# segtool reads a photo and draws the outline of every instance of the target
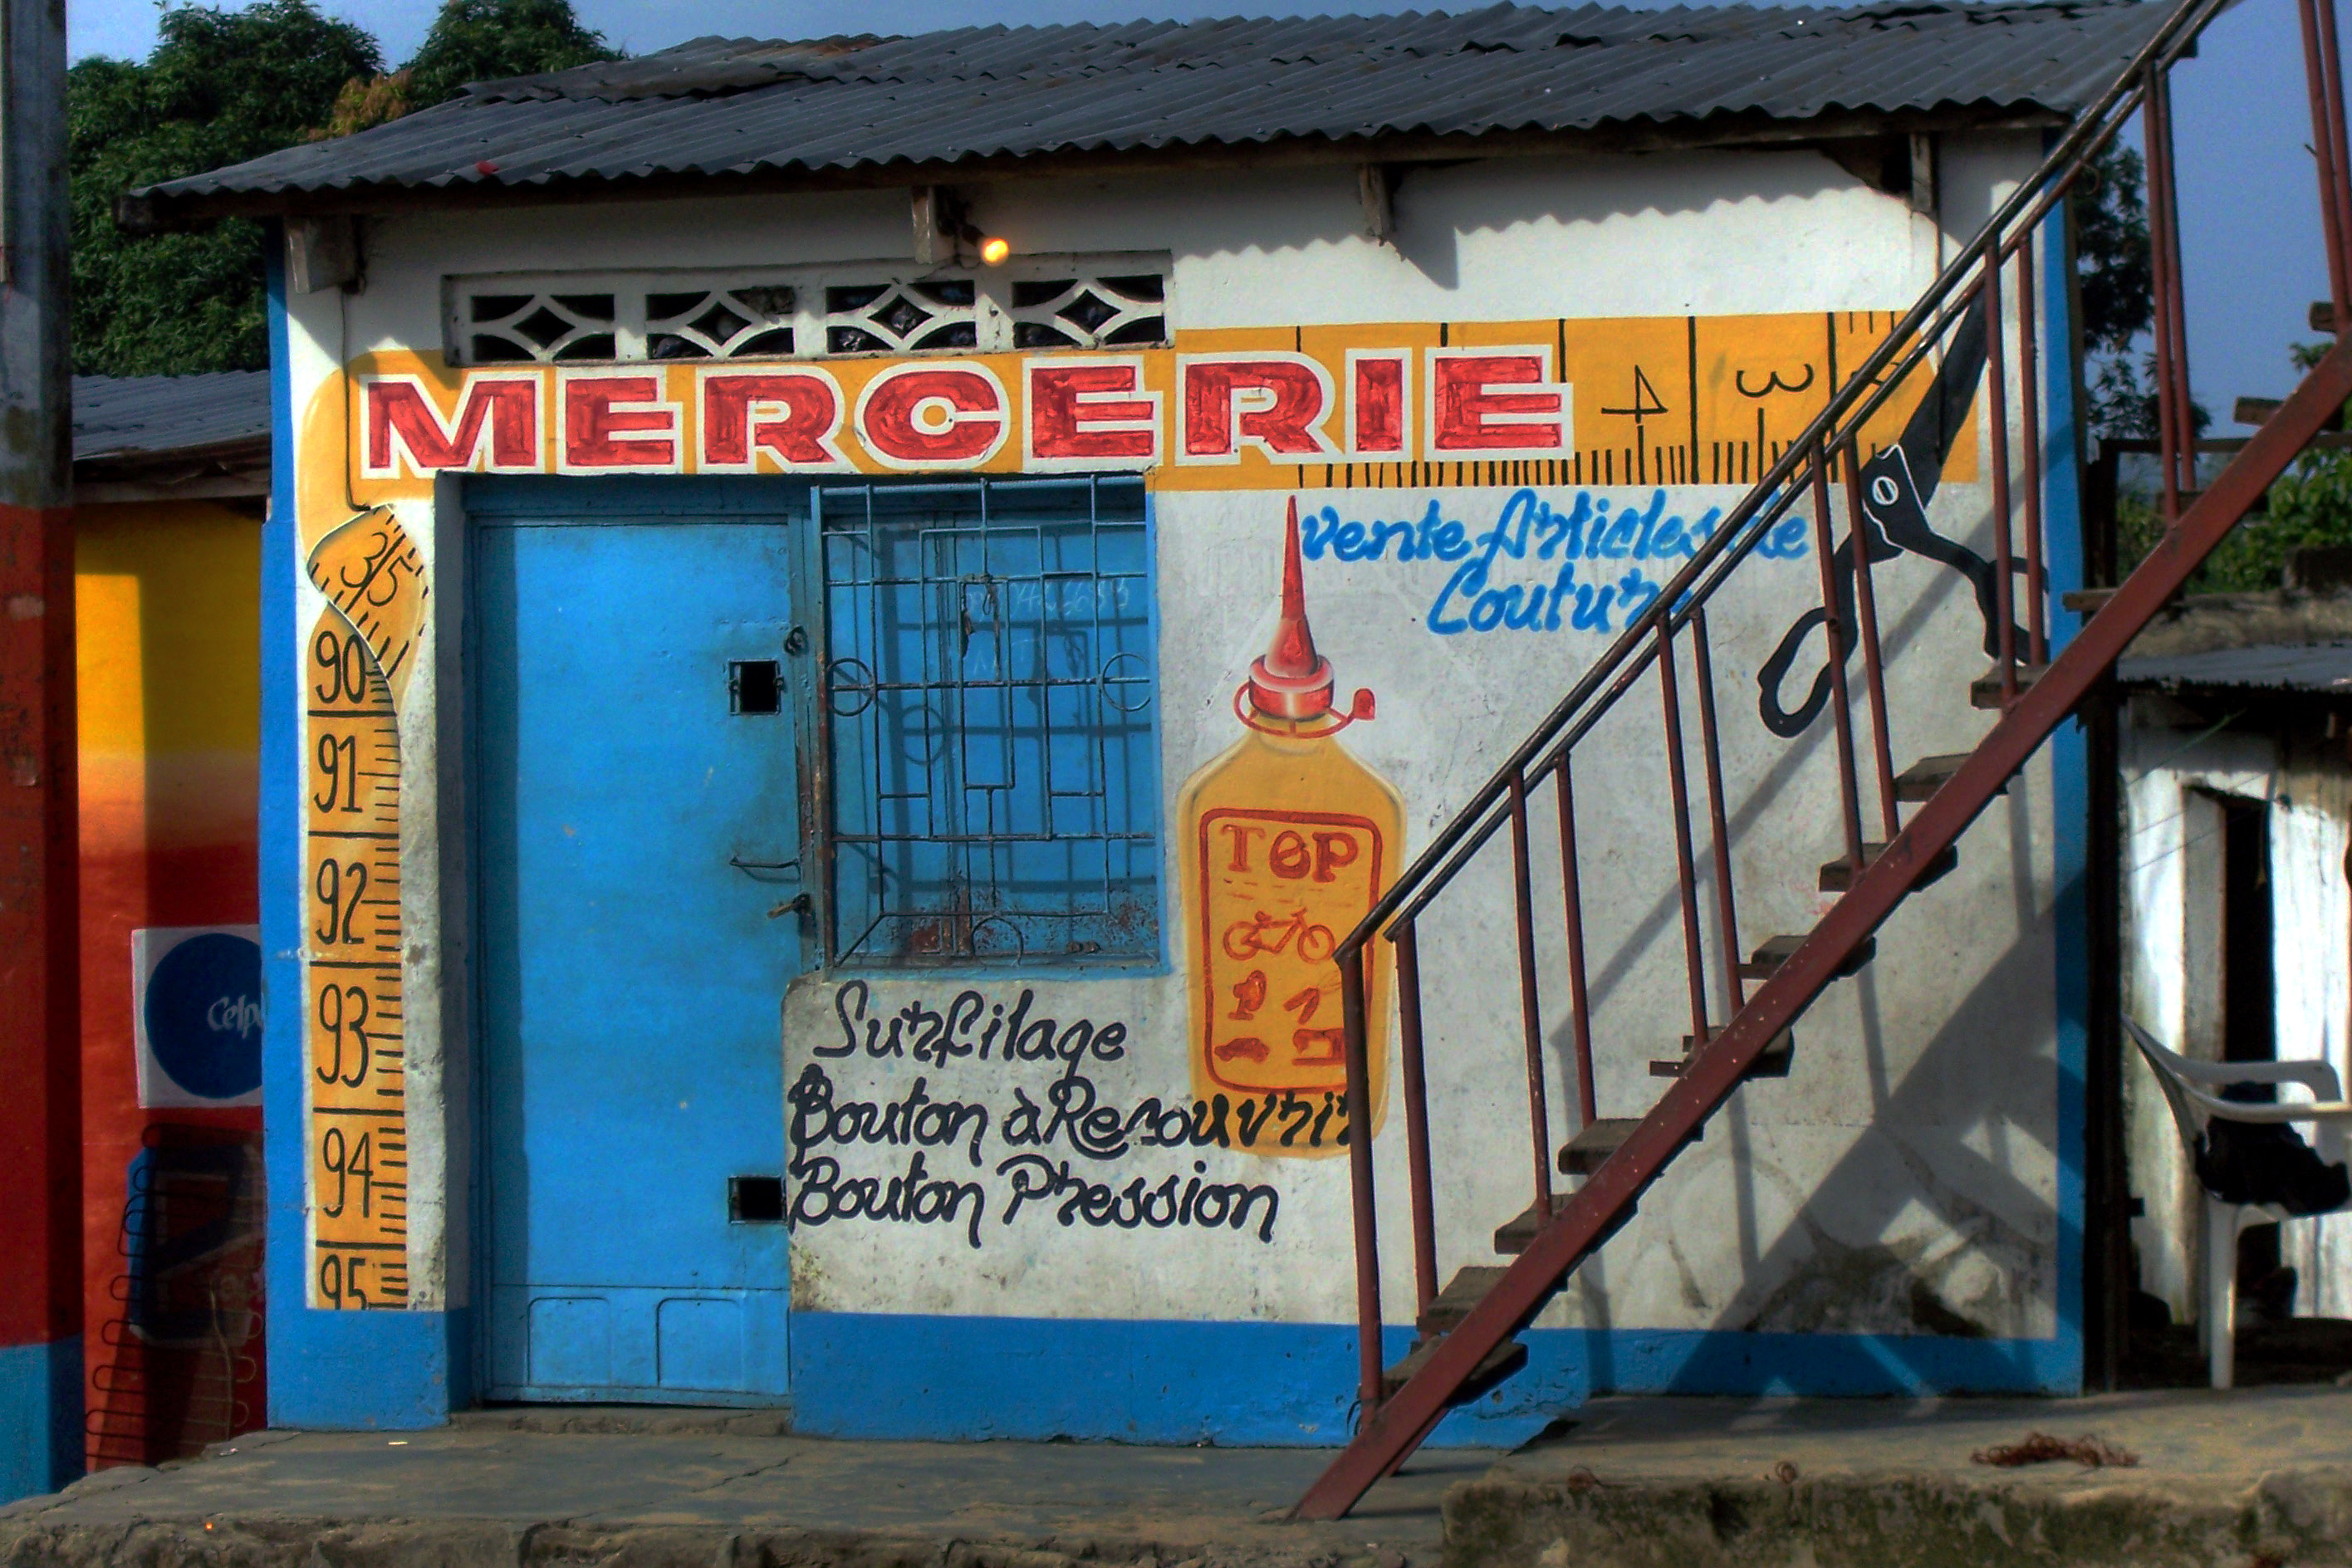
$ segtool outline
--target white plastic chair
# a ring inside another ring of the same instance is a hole
[[[2124,1023],[2165,1094],[2193,1172],[2198,1141],[2209,1123],[2219,1119],[2245,1124],[2311,1123],[2314,1146],[2323,1161],[2338,1164],[2346,1160],[2345,1130],[2352,1116],[2334,1068],[2321,1061],[2205,1062],[2188,1059],[2162,1047],[2128,1017]],[[2244,1228],[2298,1217],[2275,1205],[2235,1204],[2204,1194],[2202,1237],[2206,1269],[2205,1307],[2200,1331],[2208,1352],[2211,1388],[2227,1390],[2233,1385],[2237,1240]],[[2301,1084],[2313,1097],[2311,1100],[2261,1103],[2225,1100],[2210,1090],[2236,1084]]]

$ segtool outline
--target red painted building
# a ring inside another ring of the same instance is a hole
[[[84,1421],[89,1465],[152,1464],[263,1424],[258,949],[254,941],[258,553],[268,475],[267,374],[76,380],[76,549],[81,874]]]

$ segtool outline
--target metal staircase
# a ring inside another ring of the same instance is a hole
[[[1942,274],[1645,612],[1633,621],[1339,945],[1351,1127],[1370,1128],[1366,954],[1375,941],[1394,943],[1418,1343],[1396,1366],[1384,1366],[1372,1140],[1350,1140],[1360,1342],[1360,1421],[1356,1436],[1296,1506],[1297,1518],[1339,1518],[1417,1448],[1449,1410],[1495,1387],[1527,1362],[1516,1335],[1633,1213],[1643,1192],[1746,1079],[1788,1074],[1796,1064],[1792,1025],[1826,987],[1872,960],[1877,931],[1907,895],[1951,868],[1961,835],[2109,670],[2132,639],[2352,395],[2352,338],[2342,338],[2208,488],[2197,487],[2171,152],[2168,72],[2230,0],[2182,0],[2151,40]],[[2035,315],[2036,236],[2134,113],[2145,123],[2165,535],[2053,658],[2047,622],[2039,367],[2070,365],[2068,345],[2044,351]],[[1844,854],[1819,870],[1821,889],[1840,895],[1811,931],[1770,937],[1742,963],[1706,615],[1709,604],[1791,509],[1809,517],[1822,603],[1790,635],[1823,631],[1825,682],[1807,705],[1833,725]],[[1530,1205],[1494,1232],[1500,1265],[1467,1267],[1439,1285],[1417,925],[1467,868],[1489,854],[1507,856],[1517,909],[1517,971],[1535,1166]],[[1601,1116],[1592,1089],[1592,1037],[1580,863],[1610,846],[1580,841],[1572,776],[1580,744],[1637,689],[1657,695],[1673,823],[1690,1028],[1682,1055],[1651,1064],[1672,1085],[1640,1116]],[[1969,696],[2000,716],[1971,750],[1896,767],[1872,570],[1926,514],[1916,474],[1936,474],[1979,381],[1990,445],[1991,571],[1981,578],[1993,668]],[[2352,322],[2352,202],[2334,0],[2299,0],[2335,325]],[[1544,1058],[1529,816],[1547,788],[1558,817],[1566,980],[1579,1096],[1575,1132],[1554,1152]],[[1875,449],[1864,427],[1916,375],[1937,378],[1900,440]],[[1685,707],[1695,706],[1706,817],[1694,828]],[[1720,961],[1709,972],[1703,928],[1710,915]],[[1704,853],[1714,894],[1703,911],[1698,866]],[[1859,654],[1862,692],[1853,692],[1847,665]],[[1554,1172],[1579,1184],[1556,1193]]]

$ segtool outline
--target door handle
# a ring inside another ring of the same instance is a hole
[[[767,918],[774,919],[789,913],[807,913],[813,910],[813,901],[810,894],[804,891],[771,908],[767,912]]]
[[[727,864],[751,876],[757,880],[759,872],[798,872],[803,862],[797,858],[776,862],[757,862],[745,860],[738,856],[730,856]]]

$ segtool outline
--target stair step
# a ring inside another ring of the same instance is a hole
[[[1557,1159],[1558,1167],[1564,1174],[1591,1175],[1626,1142],[1640,1123],[1640,1119],[1598,1119],[1576,1133],[1559,1151]]]
[[[1948,753],[1922,758],[1898,774],[1895,782],[1895,796],[1898,802],[1919,803],[1930,799],[1969,760],[1970,753]],[[2007,794],[2008,784],[2005,779],[1997,793]]]
[[[1792,957],[1806,938],[1806,933],[1777,935],[1756,949],[1749,958],[1738,966],[1739,976],[1744,980],[1759,981],[1768,979]],[[1836,971],[1839,978],[1846,978],[1859,973],[1874,956],[1875,943],[1874,937],[1865,939]]]
[[[1843,893],[1850,889],[1857,878],[1857,868],[1843,857],[1821,866],[1818,885],[1822,892]],[[1958,866],[1957,847],[1948,846],[1944,851],[1929,862],[1924,873],[1915,884],[1915,888],[1925,888],[1940,879]],[[1864,846],[1865,866],[1876,859],[1888,847],[1885,843],[1866,841]]]
[[[1524,1367],[1528,1357],[1526,1346],[1515,1338],[1499,1344],[1484,1358],[1447,1400],[1450,1406],[1475,1401]],[[1382,1372],[1383,1397],[1391,1397],[1433,1358],[1444,1340],[1442,1336],[1423,1339],[1403,1360]]]
[[[1971,683],[1969,692],[1971,706],[1981,710],[1997,710],[2002,706],[2001,683],[1998,667]],[[2021,663],[2016,668],[2015,686],[2019,695],[2029,690],[2047,670],[2047,664]]]
[[[1514,1257],[1524,1253],[1551,1215],[1539,1214],[1538,1202],[1532,1202],[1528,1207],[1496,1229],[1494,1235],[1494,1250],[1499,1254]],[[1555,1194],[1551,1211],[1554,1215],[1565,1205],[1566,1198]]]
[[[1759,1052],[1743,1076],[1747,1078],[1787,1078],[1791,1071],[1795,1047],[1791,1030],[1784,1028]],[[1684,1036],[1683,1040],[1684,1057],[1674,1059],[1652,1059],[1649,1067],[1650,1076],[1663,1078],[1680,1077],[1693,1054],[1693,1037]]]
[[[1423,1336],[1437,1336],[1453,1331],[1506,1275],[1507,1267],[1474,1265],[1460,1268],[1417,1319],[1417,1326]]]

